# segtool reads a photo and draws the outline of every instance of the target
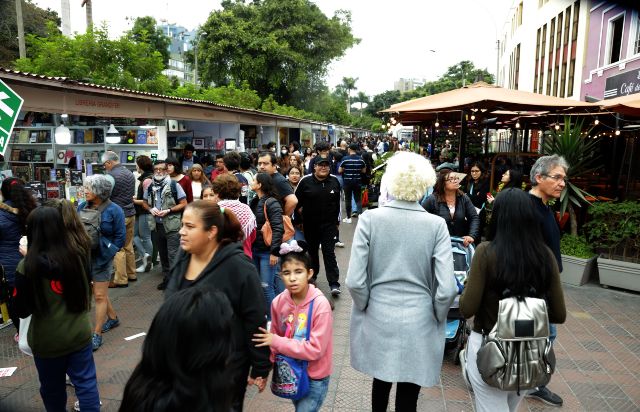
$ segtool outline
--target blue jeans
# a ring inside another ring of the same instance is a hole
[[[303,398],[293,402],[296,412],[317,412],[321,407],[328,391],[330,376],[318,380],[310,379],[310,384],[309,393]]]
[[[143,214],[136,216],[134,230],[134,244],[140,255],[143,256],[146,254],[152,255],[153,251],[153,246],[151,238],[151,231],[149,227],[149,220],[153,217],[149,214]]]
[[[557,328],[556,324],[551,324],[550,322],[549,327],[550,333],[549,338],[552,346],[557,336]],[[539,389],[537,390],[541,390],[547,386],[541,386],[537,388]]]
[[[46,358],[34,357],[35,364],[37,369],[40,382],[40,393],[47,412],[62,412],[66,411],[67,398],[65,373],[68,374],[75,387],[75,392],[79,402],[80,408],[83,412],[87,411],[96,412],[100,411],[100,405],[95,366],[91,344],[89,343],[85,348],[67,355],[55,358]]]
[[[261,286],[263,287],[263,291],[268,308],[268,320],[270,320],[271,303],[276,296],[284,291],[284,286],[279,275],[280,266],[279,264],[272,266],[269,262],[271,255],[269,251],[258,251],[254,249],[252,252],[254,264],[260,276]]]

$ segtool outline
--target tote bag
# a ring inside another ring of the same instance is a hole
[[[32,351],[28,343],[28,335],[30,324],[32,317],[30,314],[28,317],[20,319],[19,336],[19,341],[18,343],[20,351],[21,351],[27,355],[33,356]]]

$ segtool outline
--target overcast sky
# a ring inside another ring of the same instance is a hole
[[[344,57],[330,66],[326,83],[332,88],[339,84],[344,76],[358,78],[356,87],[370,96],[393,88],[394,81],[402,77],[435,80],[451,66],[463,60],[471,60],[478,68],[485,68],[495,75],[496,65],[496,38],[500,36],[514,0],[448,0],[444,1],[412,0],[316,0],[316,4],[330,17],[336,9],[344,8],[352,11],[352,28],[355,36],[361,39],[360,43],[347,51]],[[159,21],[164,20],[192,29],[204,23],[211,11],[220,8],[220,1],[189,0],[93,0],[93,17],[95,24],[106,20],[112,37],[120,34],[130,28],[135,17],[151,15]],[[73,32],[83,32],[86,28],[84,8],[80,7],[81,0],[71,0],[71,27]],[[60,0],[34,0],[40,7],[53,9],[60,13]]]

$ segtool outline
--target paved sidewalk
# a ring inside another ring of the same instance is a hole
[[[596,285],[586,285],[580,288],[564,286],[568,313],[567,322],[559,327],[555,349],[558,360],[558,371],[554,376],[549,387],[564,398],[564,411],[640,411],[640,295],[604,289]],[[139,277],[139,281],[124,289],[111,289],[110,294],[122,325],[104,335],[104,345],[95,354],[103,411],[117,411],[125,383],[139,359],[143,338],[125,341],[125,337],[146,331],[162,300],[162,294],[154,288],[161,280],[160,273],[153,271]],[[334,323],[334,369],[323,411],[370,411],[370,394],[371,378],[351,369],[349,359],[349,321],[352,301],[344,285],[343,295],[335,300]],[[14,328],[10,327],[0,330],[0,367],[18,366],[13,376],[0,378],[0,411],[30,412],[43,410],[37,374],[32,359],[19,352],[13,340]],[[421,390],[418,406],[419,411],[473,411],[473,395],[466,388],[461,377],[459,367],[454,366],[450,353],[444,360],[441,385]],[[294,411],[291,402],[277,398],[267,390],[260,395],[254,387],[247,392],[246,411]],[[351,240],[357,219],[354,224],[341,224],[341,239],[347,244],[344,249],[336,249],[343,284],[348,265]],[[559,410],[533,400],[525,400],[519,411]],[[319,286],[328,295],[328,288],[324,271],[320,269]],[[70,411],[75,400],[73,388],[68,389]],[[394,410],[394,390],[391,391],[390,410]]]

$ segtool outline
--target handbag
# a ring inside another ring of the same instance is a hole
[[[270,246],[272,242],[272,229],[268,218],[266,206],[266,200],[264,206],[264,212],[265,222],[262,227],[261,230],[263,238],[263,241],[266,246]],[[284,229],[283,237],[281,242],[286,242],[292,239],[295,234],[295,230],[292,223],[291,218],[283,213],[282,217]]]
[[[308,394],[310,386],[309,378],[307,369],[308,367],[308,361],[295,359],[281,354],[276,354],[271,384],[271,390],[273,394],[279,397],[294,400],[300,400]],[[309,307],[308,314],[308,323],[306,333],[306,341],[309,341],[314,300],[312,300]]]
[[[20,318],[19,336],[19,340],[18,344],[20,351],[29,356],[33,356],[32,351],[28,343],[28,335],[30,324],[33,315],[29,315],[28,317],[24,318]]]

